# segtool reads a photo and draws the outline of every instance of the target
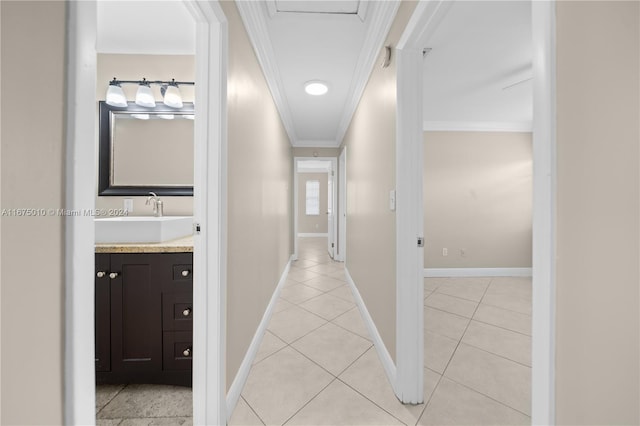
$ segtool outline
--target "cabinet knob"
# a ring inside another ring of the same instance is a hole
[[[188,348],[183,351],[183,356],[187,357],[191,356],[191,348]]]
[[[182,311],[183,316],[187,317],[188,316],[190,315],[192,311],[191,312],[191,308],[187,308]]]
[[[106,274],[106,272],[102,271],[98,271],[96,275],[97,275],[98,278],[103,278]]]
[[[109,274],[109,277],[112,279],[114,279],[120,275],[116,272],[113,272]]]
[[[189,276],[190,272],[189,270],[183,270],[181,273],[182,276],[185,277]]]

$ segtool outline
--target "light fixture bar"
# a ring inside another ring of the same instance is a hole
[[[109,83],[113,85],[122,84],[136,84],[138,85],[142,83],[148,84],[165,85],[173,84],[182,85],[195,85],[195,82],[185,81],[178,81],[172,80],[168,81],[156,80],[148,80],[144,79],[138,80],[119,80],[114,77]]]

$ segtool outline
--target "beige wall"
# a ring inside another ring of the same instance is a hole
[[[347,267],[390,354],[395,360],[396,296],[395,259],[396,255],[395,228],[395,213],[389,210],[389,191],[395,188],[396,82],[396,65],[394,60],[388,68],[375,67],[343,141],[343,146],[348,147],[347,164]],[[402,2],[385,45],[396,44],[415,6],[415,2]]]
[[[425,258],[425,268],[486,268],[531,267],[531,250],[532,166],[531,133],[487,132],[425,132],[424,160]],[[448,256],[442,256],[442,248],[448,248]]]
[[[1,1],[1,17],[2,91],[1,106],[1,208],[61,208],[63,204],[64,173],[65,23],[65,3],[56,1]],[[3,425],[36,424],[62,424],[63,356],[63,218],[54,216],[38,217],[3,217],[1,248],[2,335],[1,394],[2,417],[0,421]]]
[[[292,151],[287,136],[234,2],[220,2],[229,23],[228,141],[228,230],[227,347],[227,387],[232,383],[283,271],[291,255],[293,166]]]
[[[640,424],[640,383],[639,228],[640,210],[639,206],[640,170],[639,148],[640,4],[636,2],[562,2],[557,3],[557,258],[556,399],[558,424]]]
[[[298,173],[298,233],[328,233],[328,221],[326,213],[328,209],[328,173]],[[320,184],[320,202],[319,215],[307,215],[305,210],[306,206],[306,182],[312,180],[317,180]]]
[[[155,55],[133,54],[110,54],[100,53],[97,59],[97,73],[96,100],[104,100],[109,81],[115,77],[122,80],[137,80],[144,77],[148,80],[169,80],[174,78],[178,81],[195,81],[195,55]],[[138,216],[154,215],[151,206],[145,205],[146,197],[99,196],[96,200],[96,208],[103,209],[115,208],[119,209],[124,207],[123,202],[124,197],[133,199],[134,207],[133,215]],[[175,197],[163,196],[164,206],[164,215],[193,215],[193,202],[192,197],[186,196]],[[152,160],[145,164],[139,164],[140,168],[154,167],[159,163],[164,164],[171,163],[172,159],[163,159],[163,151],[155,152]],[[192,103],[194,96],[194,86],[181,86],[180,91],[184,101]],[[128,100],[134,100],[137,86],[128,84],[122,86]],[[157,101],[163,101],[157,86],[152,86]],[[96,136],[96,146],[99,141]]]

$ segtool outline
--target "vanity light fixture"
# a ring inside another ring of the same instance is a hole
[[[149,120],[150,117],[149,114],[131,114],[132,117],[137,119],[144,120]]]
[[[167,85],[161,86],[161,92],[164,98],[164,104],[170,107],[175,108],[182,108],[183,106],[182,98],[176,82],[173,80]]]
[[[326,94],[328,91],[328,86],[325,82],[319,81],[310,81],[305,83],[304,87],[306,93],[314,96],[318,96]]]
[[[158,114],[157,117],[161,119],[169,120],[173,120],[175,118],[174,114]]]
[[[173,79],[170,81],[150,81],[145,78],[141,80],[119,80],[114,77],[109,83],[106,96],[106,103],[111,106],[118,107],[127,107],[127,101],[123,90],[121,84],[134,84],[138,85],[135,102],[139,106],[152,108],[156,106],[155,96],[154,96],[151,85],[159,85],[164,104],[173,108],[183,108],[183,102],[178,86],[181,85],[195,85],[195,82],[183,81],[176,81]]]
[[[122,88],[119,82],[118,83],[115,79],[109,83],[109,85],[106,96],[106,103],[112,106],[119,107],[127,107],[127,102],[126,97]]]
[[[152,108],[156,106],[155,99],[149,83],[143,77],[143,81],[139,85],[136,94],[135,103],[140,106],[147,107],[152,107]]]

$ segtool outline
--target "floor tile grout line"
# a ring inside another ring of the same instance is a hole
[[[430,395],[427,401],[425,401],[424,405],[425,405],[423,410],[422,411],[415,424],[417,426],[420,421],[426,412],[430,404],[433,397],[437,391],[444,376],[444,372],[441,374],[436,372],[439,376],[438,381],[436,385]],[[429,370],[434,371],[434,370],[429,369]]]
[[[531,369],[533,367],[531,366],[523,363],[512,359],[507,357],[506,356],[495,353],[483,348],[474,345],[467,342],[463,342],[461,338],[460,343],[469,346],[486,353],[496,356],[505,360],[510,361],[524,367]]]
[[[345,381],[343,380],[338,376],[336,379],[342,383],[374,405],[392,417],[398,421],[402,424],[407,425],[404,421],[400,419],[383,407],[355,388]],[[391,387],[392,387],[390,383],[389,385]]]
[[[458,349],[463,338],[467,331],[472,319],[470,318],[469,317],[469,321],[466,326],[453,351],[443,371],[442,375],[444,376],[448,368]],[[484,295],[490,286],[491,280],[484,293],[483,292],[483,297],[480,299],[484,298]],[[476,312],[478,307],[481,302],[479,302],[474,311],[473,316]]]
[[[486,397],[499,404],[503,406],[513,410],[530,418],[531,418],[531,415],[511,406],[506,403],[495,398],[469,386],[469,385],[462,383],[450,377],[443,374],[442,378],[443,377],[453,382],[474,392]]]
[[[261,422],[263,426],[267,424],[266,423],[258,414],[255,410],[244,397],[241,393],[240,397],[254,414],[260,421]]]
[[[480,302],[480,304],[484,304],[483,305],[501,309],[504,310],[514,313],[515,313],[532,317],[532,315],[530,314],[503,307],[504,306],[498,306],[494,304],[484,302]]]
[[[458,299],[463,301],[467,301],[476,303],[480,303],[480,301],[462,297],[446,293],[439,291],[441,289],[439,288],[430,293],[428,297],[433,296],[431,295],[437,294],[446,296]]]
[[[281,424],[284,426],[303,409],[308,405],[323,392],[334,382],[339,379],[336,378],[338,377],[332,375],[332,380],[317,393],[313,396],[295,412]]]
[[[511,329],[485,321],[479,320],[475,318],[471,318],[471,320],[482,324],[492,326],[503,330],[512,332],[526,337],[530,338],[533,337],[529,334],[524,333],[516,330]]]
[[[455,313],[443,310],[443,309],[430,306],[424,305],[425,308],[429,308],[432,309],[449,314],[454,315],[461,318],[466,319],[472,319],[472,317],[468,317]],[[475,315],[475,311],[474,309],[474,313]],[[476,309],[477,311],[477,306]]]
[[[116,392],[113,397],[108,400],[100,409],[96,411],[96,420],[97,418],[99,413],[103,411],[106,406],[110,404],[128,385],[126,384],[124,385],[123,385],[121,389]],[[98,386],[100,385],[95,385]]]

